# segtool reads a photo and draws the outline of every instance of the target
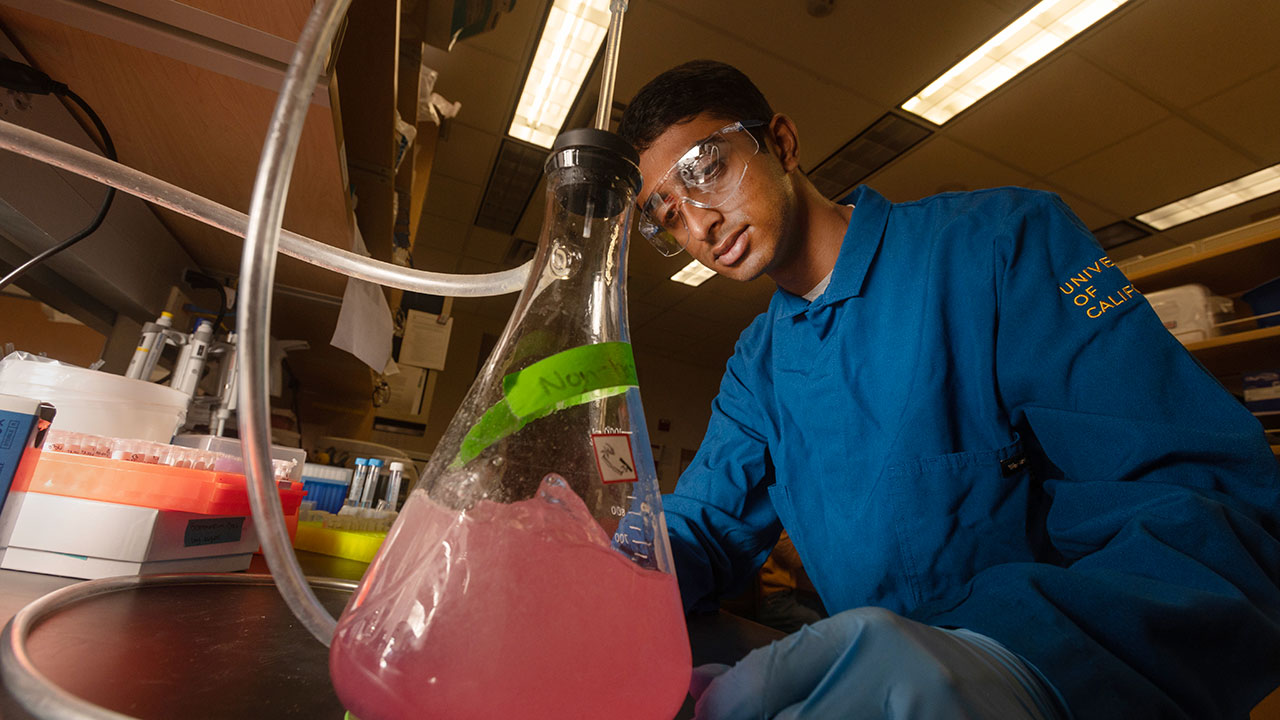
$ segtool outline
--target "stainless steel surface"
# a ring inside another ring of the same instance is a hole
[[[199,575],[136,576],[75,583],[43,597],[18,612],[0,636],[0,660],[8,696],[0,699],[0,710],[6,718],[35,717],[45,719],[204,717],[339,718],[343,711],[328,682],[327,650],[295,623],[268,576],[243,574]],[[329,609],[340,611],[356,584],[350,580],[320,579],[310,581]]]
[[[152,580],[132,584],[125,581],[116,592],[92,594],[50,613],[32,627],[24,651],[30,663],[47,679],[57,684],[56,690],[116,715],[34,715],[0,687],[0,716],[7,720],[39,718],[271,718],[275,720],[341,720],[343,711],[328,682],[327,651],[298,624],[266,576],[231,573],[215,583],[173,585]],[[695,665],[711,662],[732,663],[750,651],[780,637],[782,633],[727,613],[691,617],[688,624]],[[334,613],[341,609],[367,564],[299,551],[298,556],[306,572],[338,575],[344,580],[315,579],[322,600]],[[70,579],[0,570],[0,613],[51,590],[91,584]],[[677,720],[693,718],[691,701],[676,715]],[[251,572],[266,569],[260,557],[255,557]]]

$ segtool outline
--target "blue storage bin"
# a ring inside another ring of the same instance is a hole
[[[341,508],[347,495],[347,486],[304,478],[304,487],[306,491],[305,501],[315,502],[315,509],[322,511],[336,514]]]
[[[1250,307],[1255,315],[1260,315],[1280,311],[1280,277],[1277,277],[1253,289],[1242,294],[1242,298]],[[1280,325],[1280,314],[1270,317],[1257,320],[1259,327],[1266,327]]]
[[[304,501],[314,501],[316,510],[332,513],[337,513],[341,508],[347,495],[353,473],[352,469],[306,463],[303,468],[303,481],[306,494]]]

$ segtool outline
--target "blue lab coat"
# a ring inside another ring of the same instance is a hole
[[[1064,696],[1077,718],[1241,718],[1280,681],[1280,473],[1257,421],[1182,348],[1076,217],[1053,194],[1012,188],[946,195],[895,205],[863,186],[843,202],[856,204],[828,289],[812,303],[782,290],[741,336],[725,373],[703,444],[664,507],[687,609],[743,588],[786,527],[830,613],[875,604],[932,625],[967,628],[992,637],[1034,664]]]

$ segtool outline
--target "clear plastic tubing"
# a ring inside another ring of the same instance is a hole
[[[235,235],[245,237],[249,216],[164,181],[80,148],[5,121],[0,121],[0,148],[11,151],[116,188],[150,202]],[[521,290],[528,275],[529,264],[496,273],[461,275],[416,270],[372,259],[282,229],[279,235],[279,252],[331,271],[386,286],[417,292],[456,297],[480,297],[513,293]]]
[[[279,495],[273,481],[268,398],[268,343],[271,297],[285,197],[314,83],[351,0],[317,0],[300,36],[270,122],[251,197],[249,218],[241,260],[241,283],[237,311],[238,365],[241,371],[239,423],[252,512],[268,566],[279,591],[299,621],[325,646],[331,644],[337,620],[321,605],[298,564],[284,521]]]

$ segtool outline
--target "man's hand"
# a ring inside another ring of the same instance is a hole
[[[1067,717],[1051,688],[1027,664],[993,640],[964,630],[945,630],[921,624],[880,608],[857,608],[830,617],[749,654],[735,666],[709,665],[695,668],[691,692],[697,700],[697,720],[826,720],[835,718],[935,720],[1056,720]]]

